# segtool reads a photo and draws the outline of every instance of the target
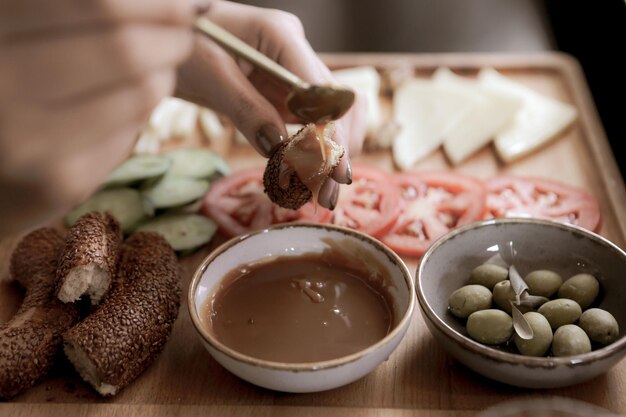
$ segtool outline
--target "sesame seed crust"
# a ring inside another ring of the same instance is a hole
[[[107,297],[91,315],[65,333],[64,340],[66,353],[83,378],[104,396],[114,395],[140,375],[154,360],[162,350],[170,334],[178,313],[180,302],[180,278],[176,256],[172,248],[160,235],[150,232],[138,232],[123,242],[117,276]],[[85,369],[95,370],[94,375],[86,375]],[[77,351],[81,354],[69,354]],[[85,359],[88,363],[79,363]]]
[[[41,228],[33,231],[23,237],[14,250],[11,256],[10,263],[10,275],[23,289],[34,288],[50,285],[54,286],[54,282],[50,283],[47,277],[48,273],[55,273],[59,255],[63,247],[64,240],[60,232],[52,228]]]
[[[119,257],[119,249],[123,239],[123,233],[120,225],[114,217],[107,213],[92,212],[82,216],[70,230],[65,240],[65,246],[58,264],[57,275],[57,284],[56,295],[62,302],[74,302],[84,295],[89,295],[93,304],[97,304],[108,289],[114,275]],[[70,275],[71,272],[86,266],[94,267],[106,277],[96,284],[93,271],[88,275]],[[88,281],[83,283],[70,282],[78,278]],[[81,284],[82,291],[76,291],[76,285]]]
[[[15,315],[7,322],[0,325],[0,398],[11,398],[29,388],[46,375],[56,359],[62,345],[62,334],[79,320],[79,311],[75,305],[65,305],[57,300],[54,295],[56,276],[57,259],[64,243],[62,235],[56,230],[49,228],[42,228],[34,231],[24,237],[13,252],[10,263],[10,272],[13,279],[24,288],[25,294],[23,302]]]
[[[288,146],[288,141],[284,141],[269,159],[264,173],[263,180],[265,192],[270,198],[271,201],[280,206],[288,209],[297,210],[309,201],[312,197],[312,192],[298,177],[295,173],[290,175],[287,188],[283,188],[279,186],[279,175],[283,158]]]

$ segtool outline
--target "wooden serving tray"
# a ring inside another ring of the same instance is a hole
[[[486,408],[507,400],[554,396],[567,397],[588,402],[615,412],[626,413],[626,361],[622,361],[608,373],[589,382],[564,389],[540,390],[519,389],[486,379],[465,368],[445,353],[428,331],[419,310],[401,345],[388,360],[368,376],[350,385],[326,392],[302,395],[278,393],[256,387],[237,378],[217,364],[204,349],[190,321],[185,296],[171,338],[164,351],[150,368],[136,381],[113,399],[101,399],[63,364],[41,383],[9,402],[0,403],[0,416],[120,416],[221,415],[279,416],[376,415],[473,416]],[[483,178],[500,173],[541,176],[560,180],[589,190],[599,199],[603,217],[602,234],[622,248],[626,245],[626,191],[578,64],[567,56],[551,53],[536,55],[476,55],[472,54],[420,55],[347,54],[325,55],[324,59],[333,68],[373,64],[381,69],[411,65],[419,75],[427,75],[442,65],[471,75],[486,66],[492,66],[506,75],[544,94],[575,105],[580,114],[574,125],[542,149],[508,166],[499,162],[493,149],[487,147],[458,167],[451,168],[440,150],[418,164],[417,169],[449,169]],[[9,319],[20,303],[18,292],[8,281],[8,260],[17,238],[4,238],[0,243],[0,322]],[[234,169],[264,165],[264,160],[248,147],[231,147],[226,156]],[[207,248],[181,261],[184,296],[194,270],[212,248]],[[354,158],[354,162],[366,163],[393,170],[390,152],[377,151]],[[416,271],[417,261],[407,257],[406,261],[412,271]]]

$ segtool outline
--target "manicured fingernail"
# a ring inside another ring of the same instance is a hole
[[[334,186],[330,199],[329,203],[329,208],[331,211],[334,210],[337,204],[340,189],[339,184],[335,183]]]
[[[343,163],[334,171],[332,175],[333,179],[338,182],[342,184],[352,184],[352,170],[350,161],[348,159]]]
[[[276,148],[279,143],[284,139],[283,135],[277,127],[273,125],[268,124],[263,126],[257,131],[256,136],[256,142],[260,152],[267,157],[271,156],[271,155]]]
[[[350,160],[348,159],[346,162],[346,180],[347,178],[346,184],[351,184],[353,180],[352,175],[352,169]]]

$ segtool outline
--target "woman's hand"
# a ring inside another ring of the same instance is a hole
[[[109,0],[87,1],[63,0],[20,0],[0,2],[0,196],[0,232],[20,229],[64,212],[92,192],[108,173],[130,153],[138,132],[152,110],[162,98],[173,92],[176,67],[187,58],[192,48],[193,35],[189,28],[193,20],[194,10],[190,2],[183,0]]]
[[[285,107],[285,100],[288,92],[287,88],[244,61],[237,60],[212,41],[197,34],[192,57],[180,68],[176,93],[181,97],[209,107],[226,114],[262,156],[269,156],[271,149],[286,136],[285,122],[297,122]],[[334,81],[330,72],[317,56],[307,41],[301,24],[297,17],[283,11],[257,8],[224,1],[209,2],[205,16],[308,82],[315,84],[325,84]],[[338,198],[339,183],[351,183],[351,170],[348,156],[360,153],[365,132],[365,100],[358,94],[354,106],[343,118],[336,122],[335,140],[346,148],[347,153],[339,167],[334,171],[333,180],[327,181],[320,192],[319,203],[326,207],[334,207]]]
[[[0,233],[17,231],[62,214],[93,192],[108,173],[130,153],[138,132],[157,103],[172,92],[177,78],[179,95],[227,114],[261,154],[266,155],[286,135],[284,121],[294,121],[284,107],[287,89],[245,63],[238,62],[210,40],[192,34],[190,29],[195,13],[188,0],[102,0],[85,2],[67,1],[21,0],[0,3],[0,197]],[[287,13],[219,1],[211,3],[207,16],[309,82],[320,84],[332,82],[332,76],[307,43],[299,20]],[[364,101],[358,97],[352,110],[337,123],[336,138],[352,156],[360,152],[365,129]],[[333,181],[327,181],[320,194],[320,203],[329,208],[336,203],[339,186]],[[348,156],[334,172],[336,182],[349,183],[351,178]],[[184,64],[176,74],[176,67],[186,59]],[[193,46],[194,55],[187,60]]]

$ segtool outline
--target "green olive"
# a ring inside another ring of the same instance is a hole
[[[469,283],[472,284],[482,285],[492,290],[497,283],[507,279],[508,273],[507,269],[497,265],[485,263],[472,270]]]
[[[596,308],[592,308],[583,312],[579,320],[579,325],[585,332],[591,340],[591,341],[605,345],[609,344],[617,340],[619,333],[619,326],[617,321],[612,314],[604,310]]]
[[[529,312],[524,314],[524,316],[532,329],[534,335],[532,339],[528,340],[524,340],[516,334],[514,338],[514,342],[521,354],[529,356],[543,356],[549,349],[553,339],[553,333],[549,322],[543,315],[536,312]]]
[[[449,298],[449,308],[451,313],[458,318],[466,318],[471,314],[476,311],[487,309],[491,307],[492,299],[492,294],[490,290],[481,285],[466,285],[454,291]]]
[[[554,355],[558,357],[576,355],[586,353],[591,351],[591,343],[587,335],[584,330],[577,326],[572,324],[568,324],[558,328],[554,333],[552,345],[552,351]]]
[[[555,272],[548,270],[535,270],[526,275],[524,280],[528,286],[529,294],[534,295],[541,296],[549,298],[555,294],[563,283],[563,280],[560,275]]]
[[[579,318],[581,316],[582,310],[579,304],[571,299],[561,298],[549,301],[539,307],[538,312],[546,317],[552,328],[552,329],[556,329],[563,325],[575,323]]]
[[[516,301],[516,296],[514,291],[509,280],[505,280],[496,284],[493,289],[493,301],[495,305],[506,312],[510,314],[512,309],[511,306],[510,301]]]
[[[486,310],[476,311],[469,316],[467,322],[467,332],[472,339],[485,344],[494,345],[503,343],[510,339],[513,333],[512,317],[500,310],[496,309],[488,309]]]
[[[575,301],[584,309],[588,308],[594,301],[598,295],[600,286],[598,281],[592,274],[582,273],[573,276],[564,282],[558,290],[558,294],[559,298],[568,298]]]

